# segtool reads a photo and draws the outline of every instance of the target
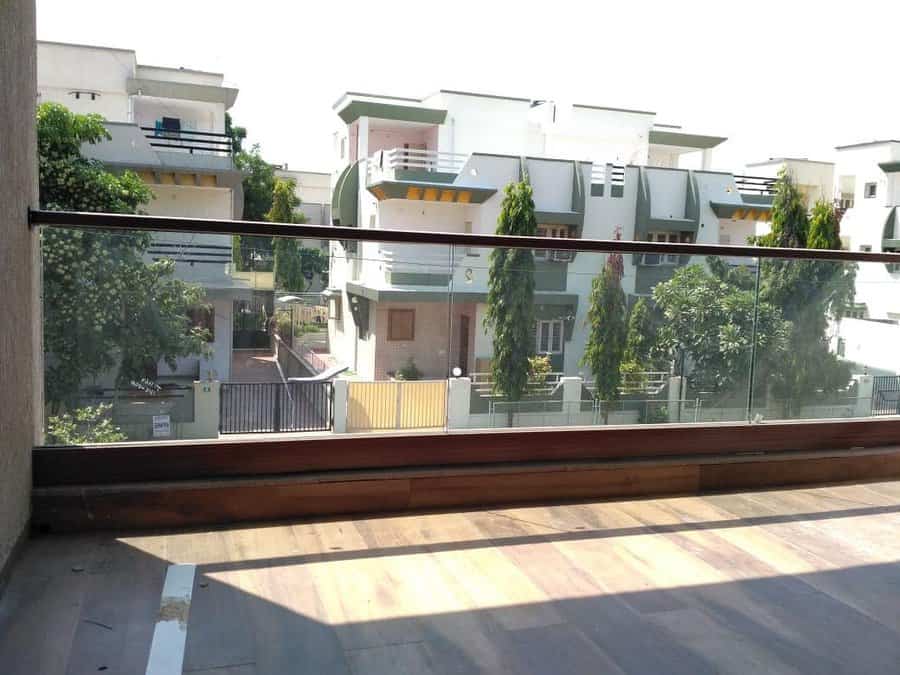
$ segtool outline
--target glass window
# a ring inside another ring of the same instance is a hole
[[[864,198],[874,198],[877,193],[877,183],[873,182],[865,183],[864,194]]]
[[[563,337],[563,322],[560,320],[543,320],[537,322],[537,339],[536,352],[543,354],[555,354],[562,353]]]

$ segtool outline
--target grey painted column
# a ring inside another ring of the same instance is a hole
[[[41,339],[39,326],[37,236],[27,228],[27,208],[37,204],[37,153],[35,129],[36,63],[35,0],[0,0],[0,159],[0,292],[3,298],[3,316],[0,320],[0,585],[12,553],[25,536],[30,510],[31,472],[31,451],[39,430],[41,403]]]

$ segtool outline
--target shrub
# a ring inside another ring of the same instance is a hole
[[[49,443],[61,445],[78,445],[96,443],[109,443],[127,440],[127,436],[112,421],[108,416],[112,409],[112,404],[99,404],[93,407],[89,406],[72,410],[57,416],[48,417],[47,434]]]
[[[418,380],[422,379],[422,373],[416,366],[412,357],[410,357],[405,365],[396,372],[395,377],[399,380]]]
[[[544,383],[548,375],[551,371],[551,365],[549,357],[545,355],[538,355],[529,358],[529,379],[532,384],[540,385]]]

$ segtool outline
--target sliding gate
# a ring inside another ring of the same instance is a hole
[[[220,415],[220,434],[315,431],[329,431],[333,425],[333,391],[331,382],[272,382],[268,383],[222,383],[221,388]]]

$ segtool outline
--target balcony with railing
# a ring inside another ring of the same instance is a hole
[[[370,193],[380,201],[387,199],[421,200],[431,202],[467,204],[480,204],[497,192],[495,187],[480,185],[462,171],[471,157],[467,155],[409,148],[394,148],[378,151],[366,160],[366,185]]]
[[[626,176],[626,167],[622,165],[611,164],[609,163],[604,164],[594,163],[591,168],[591,188],[590,192],[591,196],[604,196],[608,195],[615,198],[619,198],[623,196]]]
[[[766,221],[770,219],[772,205],[774,200],[777,178],[742,175],[734,175],[733,180],[724,186],[724,190],[718,185],[708,191],[712,196],[710,200],[710,205],[716,215],[720,218],[735,220],[758,221]]]
[[[110,138],[95,144],[86,144],[82,150],[85,155],[111,165],[122,165],[139,171],[162,172],[178,172],[182,170],[207,177],[199,180],[200,186],[213,186],[217,184],[216,177],[224,178],[223,174],[231,172],[230,180],[225,181],[231,186],[239,176],[233,169],[231,136],[218,132],[143,126],[133,123],[107,122],[105,126]]]

